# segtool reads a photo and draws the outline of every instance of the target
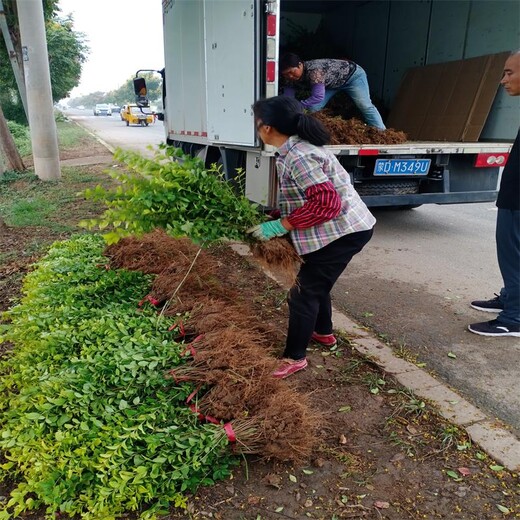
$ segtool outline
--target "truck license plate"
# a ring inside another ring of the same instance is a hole
[[[429,168],[431,163],[431,159],[377,159],[375,164],[374,175],[424,175],[428,174]]]

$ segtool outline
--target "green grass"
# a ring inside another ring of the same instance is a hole
[[[59,146],[61,150],[77,147],[84,143],[88,142],[91,138],[80,126],[65,120],[56,120]],[[8,125],[15,142],[17,149],[22,157],[26,157],[31,154],[32,150],[30,136],[29,128],[14,122],[8,120]]]
[[[56,210],[57,206],[52,202],[42,197],[36,197],[18,201],[16,201],[10,205],[9,212],[6,214],[5,219],[9,225],[17,227],[26,226],[33,226],[43,221]]]
[[[8,226],[18,227],[33,226],[45,227],[52,231],[60,233],[78,230],[77,224],[83,217],[91,215],[91,208],[86,216],[80,208],[85,205],[83,197],[78,194],[84,191],[85,187],[110,181],[107,175],[99,171],[94,171],[80,167],[63,167],[61,180],[42,181],[32,172],[17,173],[9,172],[0,177],[0,216]],[[92,202],[87,207],[92,208]]]
[[[57,124],[58,140],[60,148],[61,149],[70,147],[74,147],[78,145],[87,138],[89,137],[85,130],[78,125],[64,121],[58,121]]]

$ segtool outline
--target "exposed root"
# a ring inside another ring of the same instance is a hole
[[[359,119],[353,118],[347,120],[340,116],[334,114],[329,108],[312,114],[312,115],[321,122],[331,134],[331,145],[339,145],[344,144],[348,145],[357,144],[399,144],[407,141],[407,136],[404,132],[389,128],[385,130],[381,130],[366,124]]]
[[[175,319],[177,339],[185,338],[184,352],[179,365],[172,368],[165,376],[179,384],[188,381],[200,388],[192,401],[200,413],[227,422],[231,421],[237,440],[233,445],[236,452],[248,454],[253,453],[288,461],[301,462],[308,457],[316,440],[315,432],[319,423],[318,415],[311,411],[304,397],[271,375],[279,362],[271,355],[273,328],[259,319],[247,299],[232,288],[232,284],[222,276],[226,272],[210,254],[187,240],[174,240],[162,231],[156,231],[140,238],[126,238],[106,249],[112,266],[157,274],[149,295],[162,302],[167,302],[161,313]],[[280,269],[294,281],[301,260],[290,243],[284,239],[275,239],[266,243],[256,244],[253,248],[256,257],[262,259],[271,268],[276,264],[278,276]]]
[[[302,261],[300,257],[289,240],[285,238],[275,238],[264,242],[257,242],[250,244],[250,248],[253,255],[263,266],[279,277],[282,282],[291,287],[295,283],[298,271]]]

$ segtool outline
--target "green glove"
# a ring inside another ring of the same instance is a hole
[[[255,226],[247,230],[247,233],[253,234],[251,235],[258,240],[262,241],[266,241],[271,239],[277,237],[283,236],[289,232],[281,223],[281,219],[276,219],[278,220],[268,221],[263,223]]]

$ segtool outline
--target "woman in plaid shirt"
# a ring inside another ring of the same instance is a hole
[[[336,281],[356,253],[360,252],[372,236],[375,219],[352,186],[349,175],[331,151],[324,148],[330,136],[318,119],[304,113],[301,104],[293,98],[278,96],[256,102],[253,108],[258,134],[262,141],[278,149],[276,162],[279,184],[279,202],[281,218],[263,223],[248,230],[256,238],[263,241],[289,233],[296,250],[303,260],[295,285],[291,288],[288,299],[289,311],[289,325],[283,362],[273,375],[279,378],[284,378],[307,367],[306,350],[311,339],[326,346],[334,346],[337,340],[332,333],[332,314],[330,293]]]

